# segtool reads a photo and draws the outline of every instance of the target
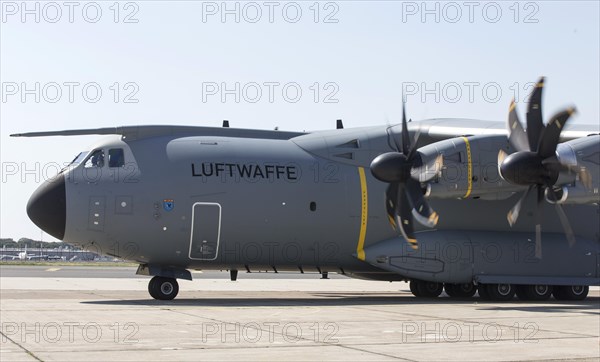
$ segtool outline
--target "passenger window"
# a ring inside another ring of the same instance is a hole
[[[104,166],[104,151],[102,150],[95,150],[97,151],[93,151],[92,155],[88,158],[84,165],[85,168],[91,168],[96,167],[100,168]]]
[[[109,152],[109,167],[113,168],[117,167],[121,167],[125,165],[124,158],[124,153],[123,149],[119,148],[120,149],[110,149]]]

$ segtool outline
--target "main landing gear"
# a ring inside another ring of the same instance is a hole
[[[410,281],[410,289],[413,294],[418,297],[427,298],[434,298],[439,296],[443,290],[443,284],[434,282],[420,281]]]
[[[151,296],[155,299],[162,300],[172,300],[177,296],[179,289],[178,283],[176,279],[172,278],[162,277],[158,276],[154,276],[150,281],[148,285],[148,291]]]
[[[542,301],[548,300],[551,296],[553,291],[553,287],[546,285],[518,285],[516,288],[516,293],[517,297],[521,300]]]
[[[464,299],[472,297],[477,292],[482,299],[492,301],[509,301],[513,299],[515,295],[521,300],[526,301],[544,301],[549,299],[553,295],[556,300],[573,301],[585,299],[589,291],[589,286],[565,286],[531,285],[495,284],[480,284],[476,286],[472,283],[457,284],[430,282],[418,280],[410,280],[410,289],[413,295],[420,298],[437,298],[444,290],[450,298]]]
[[[558,300],[581,300],[585,299],[589,291],[589,286],[556,286],[553,291],[554,298]]]
[[[453,298],[469,298],[473,296],[477,291],[477,289],[473,283],[454,284],[446,283],[444,285],[444,289],[447,295]]]

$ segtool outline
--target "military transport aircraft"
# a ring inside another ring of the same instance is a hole
[[[350,277],[390,281],[410,281],[411,292],[418,297],[438,297],[443,290],[451,297],[471,297],[476,293],[488,300],[511,300],[515,294],[522,300],[545,300],[552,295],[559,300],[581,300],[587,296],[589,285],[600,285],[600,235],[599,224],[600,136],[598,127],[566,124],[574,109],[568,109],[543,122],[541,104],[543,77],[532,92],[523,129],[514,102],[510,105],[508,123],[461,119],[434,119],[408,123],[403,112],[402,124],[348,129],[339,120],[336,129],[314,132],[293,132],[229,128],[227,121],[222,127],[138,126],[14,134],[19,137],[86,135],[110,135],[81,154],[55,178],[44,183],[33,193],[26,209],[33,222],[53,237],[103,253],[139,263],[138,274],[152,276],[148,289],[152,298],[171,300],[178,294],[177,278],[191,279],[190,269],[229,270],[234,281],[239,271],[339,273]]]

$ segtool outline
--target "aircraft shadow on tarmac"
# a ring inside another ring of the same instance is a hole
[[[157,305],[182,306],[225,307],[289,307],[350,306],[373,305],[436,305],[457,304],[472,305],[476,308],[490,310],[518,310],[532,312],[561,312],[589,310],[589,314],[600,315],[600,297],[591,296],[582,301],[574,301],[564,302],[551,299],[543,302],[529,302],[516,299],[508,302],[495,302],[483,300],[477,297],[465,299],[454,299],[443,297],[432,299],[421,299],[415,298],[411,295],[379,295],[355,293],[310,293],[315,298],[297,298],[291,297],[269,298],[253,297],[243,298],[237,297],[233,298],[225,296],[221,298],[208,297],[188,298],[179,298],[169,301],[161,301],[152,299],[108,300],[81,301],[82,304],[136,306],[153,306]]]
[[[531,306],[523,303],[517,304],[513,304],[505,306],[497,306],[482,308],[482,310],[503,311],[507,310],[529,312],[539,312],[550,313],[555,312],[562,313],[571,311],[598,316],[600,316],[600,298],[596,297],[588,297],[585,301],[571,302],[567,305],[563,304],[565,302],[550,301],[549,305],[542,305],[544,306],[537,305]]]

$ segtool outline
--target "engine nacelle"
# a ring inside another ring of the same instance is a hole
[[[551,204],[585,204],[596,203],[600,202],[600,196],[598,193],[594,194],[594,193],[587,190],[580,185],[578,186],[563,186],[558,189],[554,189],[555,195],[556,193],[557,200],[553,200],[548,194],[547,188],[544,195],[547,202]]]
[[[458,184],[454,183],[454,187],[450,187],[446,184],[442,182],[437,182],[437,179],[436,182],[431,182],[426,184],[426,189],[424,195],[427,198],[440,198],[444,199],[453,198],[460,198],[464,196],[465,192],[464,190],[458,187]]]
[[[443,155],[443,166],[439,176],[428,182],[426,196],[433,198],[487,199],[491,200],[504,199],[523,189],[522,186],[513,185],[505,181],[499,174],[497,160],[499,148],[508,150],[508,143],[505,135],[482,135],[478,136],[458,137],[437,142],[422,147],[417,150],[424,161],[435,159],[439,155]]]
[[[499,173],[497,159],[499,150],[503,149],[510,154],[511,150],[505,136],[484,136],[458,137],[436,142],[417,149],[425,163],[439,155],[443,155],[443,166],[440,175],[427,183],[426,197],[437,198],[478,198],[490,200],[496,200],[508,198],[516,192],[525,190],[524,186],[514,185],[504,180]],[[600,202],[599,198],[600,166],[600,135],[593,135],[558,144],[556,158],[561,165],[566,166],[565,170],[560,172],[554,185],[558,188],[557,194],[559,203],[576,203],[580,204]]]
[[[558,197],[557,203],[575,204],[600,203],[600,135],[593,135],[566,142],[558,145],[556,153],[557,159],[563,166],[567,166],[568,170],[561,171],[555,184],[561,188],[554,191]],[[548,202],[553,203],[556,202],[548,197],[546,191],[546,198]]]

